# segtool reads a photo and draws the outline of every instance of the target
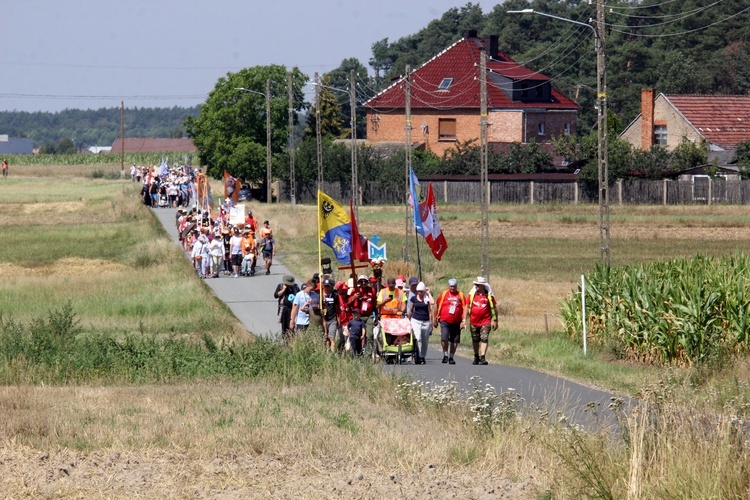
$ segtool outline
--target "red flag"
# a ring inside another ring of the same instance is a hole
[[[350,221],[352,244],[352,251],[355,259],[361,262],[369,262],[367,242],[367,238],[359,234],[351,200],[350,202]]]
[[[448,246],[439,223],[436,213],[436,204],[431,181],[428,186],[428,190],[426,200],[420,212],[425,232],[425,241],[431,249],[433,254],[437,260],[441,260],[441,258]]]

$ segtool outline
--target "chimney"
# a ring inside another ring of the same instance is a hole
[[[654,135],[654,90],[650,88],[648,89],[642,89],[641,96],[641,149],[645,151],[650,150],[653,145]]]
[[[498,58],[498,47],[499,35],[485,35],[483,38],[485,46],[485,50],[489,58]]]
[[[475,30],[463,30],[462,33],[462,37],[465,38],[476,38],[477,36],[477,31]]]

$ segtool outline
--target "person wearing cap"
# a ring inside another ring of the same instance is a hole
[[[496,300],[489,290],[489,285],[486,279],[480,276],[474,282],[474,287],[469,295],[464,315],[464,323],[468,319],[469,328],[471,334],[474,353],[473,365],[488,365],[485,357],[488,346],[488,341],[490,330],[497,330],[498,326],[497,309]]]
[[[263,226],[260,230],[259,235],[261,239],[272,234],[272,229],[270,228],[270,224],[269,220],[265,220],[263,224]]]
[[[275,256],[275,242],[270,227],[266,233],[264,230],[268,225],[268,221],[264,221],[264,227],[260,233],[261,239],[258,245],[264,260],[265,272],[266,275],[270,275],[270,271],[274,254]]]
[[[250,228],[253,232],[257,232],[258,228],[258,220],[253,214],[251,210],[248,210],[245,220],[245,227],[246,227]]]
[[[312,306],[312,299],[310,295],[311,283],[308,281],[301,285],[300,292],[295,295],[290,316],[289,328],[296,333],[306,331],[310,325],[310,314]]]
[[[436,302],[436,310],[434,316],[433,323],[434,327],[438,327],[438,322],[441,329],[441,343],[444,355],[441,363],[455,364],[454,354],[460,341],[461,330],[465,327],[464,313],[465,305],[465,298],[462,292],[457,289],[458,283],[454,277],[448,280],[448,289],[443,291],[439,296]]]
[[[213,237],[209,244],[209,253],[211,257],[211,274],[213,278],[218,278],[223,267],[224,246],[223,241],[220,237]]]
[[[241,268],[241,275],[246,276],[251,276],[255,274],[256,247],[256,243],[253,236],[253,231],[246,227],[242,237],[242,250],[243,258]]]
[[[348,300],[349,308],[353,311],[359,311],[361,320],[366,326],[366,341],[372,342],[375,316],[376,293],[371,285],[369,277],[365,275],[360,275],[357,279],[356,285],[350,289],[350,294]]]
[[[319,300],[322,307],[322,323],[324,340],[326,349],[335,352],[337,348],[337,343],[339,327],[338,319],[339,311],[339,306],[338,293],[334,288],[331,278],[326,278],[323,282],[323,289]]]
[[[337,291],[338,305],[338,320],[340,336],[339,337],[339,343],[337,347],[340,351],[348,336],[348,325],[352,318],[352,309],[350,308],[348,303],[350,287],[344,281],[338,281],[335,286],[335,290]],[[350,278],[349,281],[353,284],[353,279]]]
[[[278,302],[277,314],[280,318],[282,342],[287,346],[294,332],[290,327],[291,314],[295,297],[300,291],[299,287],[295,282],[294,276],[290,275],[284,275],[281,283],[276,288],[274,295]]]
[[[321,307],[321,292],[320,277],[319,273],[314,273],[312,277],[309,281],[311,285],[309,292],[312,299],[312,305],[310,313],[311,319],[311,324],[316,327],[322,329],[323,327],[323,313]]]
[[[434,313],[431,298],[426,295],[427,286],[422,282],[419,282],[416,286],[416,294],[409,299],[407,316],[410,320],[417,348],[415,358],[415,364],[425,364],[428,344],[434,317]]]

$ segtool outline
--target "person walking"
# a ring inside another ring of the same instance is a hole
[[[309,292],[312,284],[308,281],[303,284],[299,293],[296,294],[293,303],[290,319],[289,328],[296,333],[306,331],[310,325],[310,314],[312,306],[312,299]]]
[[[465,327],[464,315],[465,297],[457,288],[458,283],[454,277],[448,280],[448,289],[443,291],[439,296],[436,302],[436,310],[433,322],[434,327],[438,327],[438,322],[441,329],[441,343],[444,355],[441,363],[455,364],[454,354],[460,341],[461,330]]]
[[[275,242],[272,231],[271,231],[268,220],[266,220],[260,234],[261,238],[259,245],[264,260],[265,272],[266,275],[270,275],[270,271],[275,253]]]
[[[415,364],[426,364],[426,355],[429,341],[429,337],[434,319],[434,314],[433,305],[430,297],[426,295],[426,286],[423,282],[419,282],[416,286],[415,294],[409,300],[407,308],[407,316],[411,322],[413,334],[416,342],[416,349]]]
[[[488,341],[490,330],[497,330],[498,326],[497,309],[495,297],[489,291],[489,285],[486,279],[480,276],[474,282],[474,287],[469,295],[464,315],[464,324],[468,318],[469,328],[472,340],[474,355],[473,365],[487,365],[488,363],[485,358],[488,346]]]
[[[324,339],[326,349],[335,352],[337,348],[337,344],[339,327],[338,319],[339,311],[339,304],[338,293],[334,288],[331,278],[325,278],[323,282],[323,289],[320,295],[320,304],[322,308],[322,323]]]
[[[234,279],[238,277],[243,258],[242,245],[242,238],[239,229],[235,229],[233,232],[229,242],[230,248],[230,256],[234,277]]]
[[[285,275],[280,283],[275,290],[274,295],[278,302],[278,308],[277,313],[280,317],[281,331],[282,341],[284,345],[288,345],[293,335],[294,330],[290,327],[292,310],[295,297],[300,291],[299,287],[295,282],[294,276],[290,275]]]
[[[216,236],[209,242],[209,251],[212,260],[211,271],[211,277],[218,278],[222,270],[224,257],[224,247],[222,239],[220,236]]]
[[[379,342],[374,342],[375,307],[376,303],[376,293],[371,284],[368,276],[364,275],[359,275],[357,283],[349,292],[348,305],[352,311],[359,311],[360,318],[366,327],[366,344],[369,340],[372,346],[376,346]],[[376,355],[380,352],[376,350]]]
[[[3,177],[7,177],[8,176],[9,166],[7,160],[3,160],[2,165],[2,175]]]

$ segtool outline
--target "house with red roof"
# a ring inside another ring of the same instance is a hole
[[[644,150],[648,150],[655,145],[661,145],[672,151],[685,139],[693,142],[707,141],[710,152],[716,153],[734,150],[740,142],[750,141],[750,95],[676,95],[660,93],[654,100],[654,89],[643,89],[641,97],[641,112],[621,134],[620,138]]]
[[[480,139],[480,78],[485,77],[487,84],[488,129],[488,143],[529,142],[533,140],[539,143],[548,142],[552,137],[567,134],[574,134],[578,105],[555,89],[550,78],[520,65],[498,50],[498,37],[494,35],[478,38],[475,30],[464,31],[461,39],[413,71],[409,79],[413,147],[423,147],[441,156],[447,149],[455,149],[457,143]],[[367,141],[372,144],[405,143],[406,81],[402,78],[364,103],[367,119]],[[488,55],[486,75],[480,75],[480,60],[482,51]]]

